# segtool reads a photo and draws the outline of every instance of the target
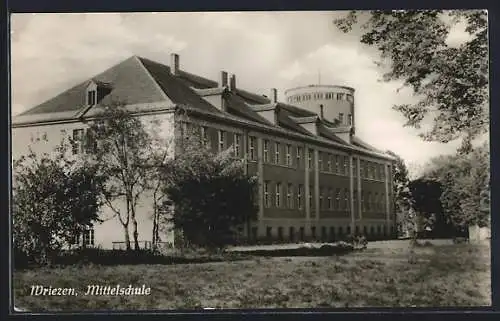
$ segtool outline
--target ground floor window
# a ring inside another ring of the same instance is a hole
[[[272,237],[272,227],[267,227],[266,230],[266,236],[268,239]]]
[[[316,227],[312,226],[314,227],[311,227],[311,234],[313,239],[316,239]]]
[[[331,226],[330,229],[330,237],[332,241],[335,240],[335,227]]]
[[[304,240],[304,236],[305,230],[304,232],[304,227],[300,227],[299,234],[300,232],[300,240],[302,241]]]
[[[257,238],[258,232],[258,228],[256,227],[252,227],[252,236],[253,240],[256,240]]]
[[[94,246],[95,243],[94,230],[93,228],[87,228],[83,233],[83,245],[87,247],[92,246]]]
[[[327,240],[327,228],[326,226],[322,226],[321,233],[321,237],[323,241]]]
[[[292,225],[289,229],[289,238],[292,243],[294,240],[295,230],[293,226]]]
[[[351,227],[349,226],[347,226],[347,235],[350,235],[351,233]]]
[[[281,242],[283,239],[283,227],[278,227],[278,238]]]

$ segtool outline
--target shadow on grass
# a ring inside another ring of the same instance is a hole
[[[152,264],[159,265],[190,264],[199,264],[215,262],[225,262],[247,260],[258,257],[279,257],[302,256],[323,256],[342,255],[354,251],[353,247],[345,244],[338,245],[325,245],[316,248],[312,247],[301,247],[290,249],[256,250],[237,252],[222,252],[214,253],[201,250],[191,250],[167,254],[163,254],[147,250],[135,250],[129,251],[119,250],[85,249],[65,252],[51,259],[49,266],[54,267],[58,267],[78,265],[86,265],[90,264],[107,266]],[[27,259],[22,260],[16,259],[16,270],[35,268],[40,266]]]

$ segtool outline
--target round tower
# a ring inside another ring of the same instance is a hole
[[[289,89],[285,91],[285,98],[287,103],[310,111],[316,113],[322,118],[328,121],[337,123],[342,126],[351,126],[354,130],[355,126],[354,89],[350,87],[333,85],[310,85]]]

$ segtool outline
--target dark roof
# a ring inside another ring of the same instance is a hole
[[[305,134],[311,136],[312,134],[294,121],[290,118],[290,114],[287,110],[283,109],[280,109],[278,113],[278,121],[279,125],[291,130]]]
[[[346,146],[357,147],[364,150],[379,153],[376,149],[354,137],[352,144],[348,144],[335,135],[333,131],[325,127],[332,124],[318,122],[318,132],[319,136],[315,136],[297,123],[297,119],[317,117],[316,113],[292,105],[281,103],[273,103],[266,97],[237,88],[233,92],[220,87],[217,82],[180,70],[176,75],[172,74],[169,67],[142,57],[133,56],[91,78],[78,84],[49,100],[13,118],[13,125],[27,125],[58,120],[71,120],[82,116],[87,117],[94,117],[105,106],[114,101],[122,101],[135,112],[145,112],[168,109],[177,106],[183,106],[224,119],[231,119],[239,123],[256,124],[267,130],[277,130],[283,133],[288,132],[307,136],[322,142],[334,142]],[[98,85],[108,89],[96,106],[86,106],[85,90],[91,81],[95,81]],[[271,106],[277,110],[277,124],[271,123],[255,111],[261,106]],[[206,94],[223,94],[226,105],[226,112],[219,109],[202,98]]]
[[[218,111],[218,109],[206,101],[194,92],[195,91],[178,80],[182,76],[175,76],[170,73],[170,68],[162,64],[143,58],[138,58],[152,77],[171,101],[177,104],[182,104],[194,106],[209,111]]]
[[[246,117],[252,120],[260,123],[269,124],[267,120],[261,116],[256,112],[250,108],[240,96],[232,92],[227,92],[225,98],[226,96],[226,101],[228,109],[228,112],[232,113],[239,116]]]
[[[133,56],[92,78],[95,82],[112,84],[113,88],[110,93],[101,100],[98,105],[104,105],[108,104],[115,98],[119,97],[119,100],[130,104],[149,103],[163,101],[167,99],[155,82],[147,72],[144,72],[144,68],[137,57]],[[85,89],[90,81],[87,80],[43,103],[19,115],[60,112],[65,111],[78,111],[86,107]]]

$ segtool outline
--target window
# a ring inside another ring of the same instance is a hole
[[[272,236],[272,227],[266,227],[266,236],[269,240]]]
[[[250,161],[251,160],[256,160],[255,148],[256,144],[256,137],[249,136],[249,143],[248,147],[249,151],[248,152]]]
[[[322,226],[321,231],[321,239],[324,241],[326,241],[328,237],[327,236],[327,230],[326,226]]]
[[[291,146],[292,145],[288,144],[286,146],[286,164],[287,166],[291,166],[292,165],[291,156]]]
[[[92,130],[88,130],[86,131],[85,146],[85,152],[89,154],[94,154],[97,152],[98,144],[97,140],[96,140]]]
[[[344,199],[345,207],[343,207],[347,210],[351,209],[350,208],[349,199],[349,190],[347,189],[345,189],[344,194]]]
[[[338,230],[340,236],[344,235],[343,234],[343,228],[341,227],[339,227]]]
[[[268,140],[264,140],[263,149],[264,162],[269,162],[269,157],[268,153],[269,147],[269,142]]]
[[[308,156],[308,168],[311,169],[313,168],[313,150],[311,149],[309,149]]]
[[[223,151],[225,149],[225,145],[226,135],[225,131],[220,130],[218,131],[219,143],[219,151]]]
[[[354,99],[353,100],[353,95],[349,94],[346,94],[346,100],[352,103]]]
[[[331,154],[328,154],[327,157],[327,171],[330,172],[332,171],[332,163],[331,158],[332,158]]]
[[[275,190],[275,205],[278,209],[281,205],[281,183],[276,183]]]
[[[303,189],[303,185],[299,185],[298,187],[297,196],[297,205],[299,209],[302,209],[302,201]]]
[[[357,190],[354,190],[353,193],[353,198],[354,208],[357,208],[358,206],[357,202],[358,198],[358,195]]]
[[[375,236],[375,229],[372,225],[370,228],[370,234],[371,236]]]
[[[319,192],[319,208],[322,209],[323,209],[323,187],[320,187]]]
[[[343,124],[344,122],[344,114],[343,113],[339,113],[339,117],[338,118],[340,123]]]
[[[292,226],[290,227],[289,228],[289,237],[290,241],[294,242],[292,241],[294,241],[295,231],[294,227]]]
[[[74,129],[73,131],[73,135],[72,140],[73,138],[72,147],[72,151],[73,155],[75,155],[83,152],[83,140],[84,130],[82,129]]]
[[[298,146],[297,147],[297,156],[296,154],[297,167],[300,167],[301,165],[301,160],[302,148]]]
[[[328,191],[328,201],[327,199],[328,204],[327,205],[329,210],[332,210],[333,208],[332,200],[332,196],[333,192],[331,188]]]
[[[258,227],[252,227],[251,230],[252,234],[252,238],[253,240],[257,240],[258,231]]]
[[[316,239],[316,228],[317,227],[313,226],[311,228],[311,235],[313,239]]]
[[[90,106],[94,106],[96,103],[96,90],[89,90],[87,94],[87,105]]]
[[[283,227],[278,227],[278,238],[281,242],[283,239]]]
[[[318,152],[318,170],[321,171],[323,170],[323,166],[322,153],[320,152]]]
[[[340,209],[340,189],[337,188],[336,190],[335,201],[335,209]]]
[[[360,173],[360,177],[363,178],[364,178],[364,161],[362,160],[360,160],[360,170],[359,168]]]
[[[301,241],[304,240],[304,233],[305,235],[304,227],[300,227],[299,232],[300,239]]]
[[[368,227],[367,226],[363,226],[363,233],[366,237],[368,234]]]
[[[360,230],[359,226],[355,226],[355,234],[358,235],[359,235]]]
[[[333,242],[335,239],[335,227],[331,226],[330,229],[330,238]]]
[[[313,190],[312,192],[313,187],[311,186],[309,186],[309,207],[312,208],[313,208]]]
[[[275,164],[280,164],[280,143],[276,142],[275,145]]]
[[[269,188],[269,181],[265,181],[264,184],[264,205],[265,207],[269,207],[270,205]]]
[[[202,145],[206,147],[209,143],[208,134],[208,130],[206,126],[202,126],[201,129],[201,141]]]
[[[382,234],[382,229],[380,225],[378,226],[377,227],[377,233],[380,237]]]
[[[352,126],[353,123],[353,119],[351,114],[348,114],[348,124]]]
[[[349,235],[351,234],[351,226],[347,226],[346,231],[348,236]]]
[[[293,208],[293,189],[292,191],[293,186],[290,182],[287,186],[287,207],[291,209]]]
[[[339,173],[339,155],[335,155],[335,173]]]
[[[235,133],[234,136],[234,151],[235,157],[241,157],[241,134]]]
[[[343,158],[343,162],[344,174],[349,175],[348,166],[348,156],[344,156]]]
[[[377,211],[380,209],[380,202],[378,193],[375,193],[374,196],[374,201],[373,199],[374,205],[374,210]]]
[[[83,233],[83,245],[86,246],[94,246],[94,229],[92,228],[87,228]]]

